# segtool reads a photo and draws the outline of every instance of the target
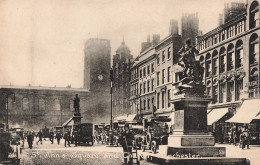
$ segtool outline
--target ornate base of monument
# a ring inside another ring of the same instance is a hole
[[[172,155],[176,153],[183,154],[192,154],[199,155],[202,157],[225,157],[226,152],[224,147],[215,147],[215,142],[214,137],[207,132],[207,109],[208,103],[212,100],[209,98],[204,96],[203,93],[205,88],[203,85],[199,85],[191,87],[187,87],[182,85],[179,85],[174,98],[174,99],[170,102],[174,104],[175,110],[175,116],[174,120],[175,126],[174,133],[168,137],[168,145],[163,147],[160,146],[159,153],[166,155]]]
[[[75,125],[81,124],[81,119],[83,118],[80,114],[78,115],[73,114],[75,115],[72,117],[74,122],[74,126]]]

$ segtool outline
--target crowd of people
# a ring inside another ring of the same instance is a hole
[[[246,148],[246,149],[250,149],[250,134],[248,128],[242,127],[238,127],[238,129],[235,125],[230,129],[229,134],[229,144],[234,144],[232,145],[238,146],[243,149]]]

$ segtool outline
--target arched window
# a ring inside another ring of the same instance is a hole
[[[44,99],[40,99],[39,102],[39,108],[40,112],[41,110],[45,110],[45,100]]]
[[[214,79],[213,80],[212,95],[213,99],[212,104],[214,104],[218,102],[218,79],[216,78]]]
[[[249,45],[250,43],[249,48],[249,61],[250,65],[256,63],[258,63],[259,55],[259,46],[258,35],[254,33],[250,38]]]
[[[218,51],[216,50],[214,50],[212,55],[213,59],[212,64],[212,75],[216,75],[218,73],[217,69],[218,71]]]
[[[29,110],[29,99],[27,98],[23,98],[23,110]]]
[[[235,52],[236,56],[235,60],[236,62],[235,61],[236,64],[236,68],[239,68],[243,66],[243,53],[244,55],[243,50],[243,41],[242,40],[238,40],[236,44],[236,54]]]
[[[59,99],[55,99],[54,102],[54,110],[61,110],[60,101]]]
[[[220,73],[224,73],[225,72],[226,62],[226,49],[223,47],[221,47],[220,52],[220,70],[219,68]]]
[[[206,56],[206,65],[205,63],[206,69],[206,77],[209,77],[211,74],[211,55],[208,53]]]
[[[228,52],[227,57],[227,71],[229,71],[233,69],[234,69],[235,64],[234,66],[235,59],[234,50],[234,45],[233,44],[229,44],[227,51],[228,51],[227,54]]]
[[[257,26],[259,26],[259,5],[257,1],[253,1],[255,2],[251,2],[253,3],[251,4],[249,14],[250,12],[250,18],[249,18],[250,20],[249,25],[251,30],[251,28],[253,28]]]

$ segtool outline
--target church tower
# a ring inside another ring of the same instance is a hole
[[[84,62],[84,88],[91,91],[109,91],[110,89],[110,70],[111,50],[110,41],[106,39],[99,39],[93,38],[88,40],[85,44],[84,55],[85,53]]]

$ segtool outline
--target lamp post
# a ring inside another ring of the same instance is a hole
[[[14,104],[15,102],[15,93],[11,92],[12,93],[3,93],[6,94],[6,105],[7,115],[6,119],[7,117],[6,125],[6,129],[9,134],[9,109],[8,105],[9,101],[8,103],[9,99],[9,96],[14,95],[13,100]]]
[[[111,67],[110,72],[110,89],[111,101],[110,99],[111,103],[111,107],[110,118],[110,123],[109,138],[109,144],[110,146],[113,145],[113,138],[112,123],[112,119],[113,121],[112,116],[113,118],[112,113],[113,110],[112,105],[113,105],[112,101],[112,97],[113,83],[113,70]]]

